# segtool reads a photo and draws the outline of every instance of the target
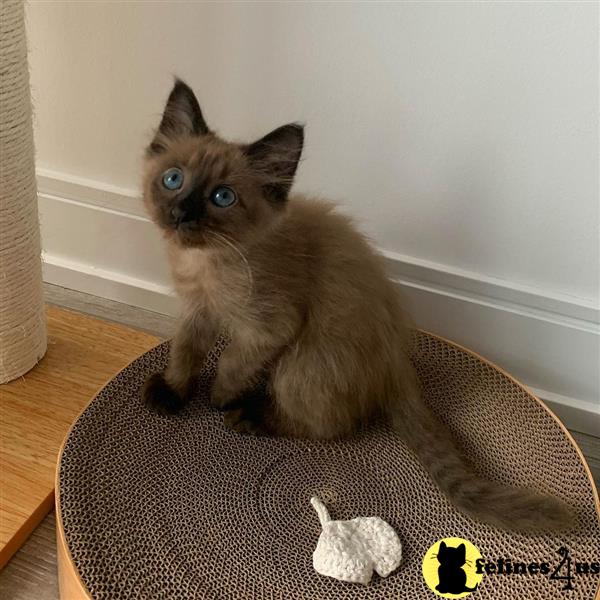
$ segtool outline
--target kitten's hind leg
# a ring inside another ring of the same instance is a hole
[[[233,338],[219,358],[216,376],[212,386],[210,402],[214,407],[224,410],[242,401],[246,402],[251,399],[251,393],[265,376],[265,366],[277,350],[266,345],[255,344],[250,348],[243,346]]]
[[[224,424],[228,427],[240,433],[254,435],[270,435],[272,432],[267,418],[271,405],[271,400],[268,394],[266,382],[261,380],[258,385],[244,392],[225,407]]]
[[[251,418],[244,408],[230,409],[225,413],[224,420],[224,425],[230,429],[239,433],[260,436],[265,436],[269,434],[260,421]]]

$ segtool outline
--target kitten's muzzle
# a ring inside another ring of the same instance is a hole
[[[171,208],[169,213],[171,224],[175,229],[195,229],[199,227],[202,220],[206,214],[206,210],[204,201],[197,198],[192,194],[180,201],[176,205]]]

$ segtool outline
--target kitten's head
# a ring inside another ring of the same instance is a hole
[[[257,238],[283,210],[299,161],[303,143],[303,127],[296,124],[283,125],[252,144],[238,144],[225,141],[216,136],[207,126],[194,93],[184,82],[177,80],[169,96],[160,125],[153,140],[147,149],[144,185],[144,200],[151,217],[167,236],[183,246],[192,247],[219,245],[219,239],[242,243]]]
[[[460,567],[466,563],[466,548],[464,543],[462,543],[457,547],[447,546],[443,540],[438,548],[437,558],[440,564],[447,566]]]

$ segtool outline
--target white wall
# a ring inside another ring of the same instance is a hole
[[[474,327],[459,310],[455,328],[444,327],[449,304],[437,298],[435,324],[415,302],[419,320],[485,350],[519,371],[525,359],[541,367],[524,369],[526,378],[559,394],[590,400],[597,391],[597,311],[599,282],[598,53],[598,4],[581,2],[288,4],[31,2],[28,11],[34,104],[44,238],[51,265],[46,277],[76,286],[79,279],[57,275],[67,268],[106,281],[123,278],[159,296],[169,285],[158,238],[147,223],[135,219],[117,224],[113,216],[142,214],[134,193],[138,186],[141,153],[158,118],[175,73],[195,87],[208,122],[225,136],[248,140],[290,120],[307,122],[306,148],[296,188],[334,198],[358,219],[380,247],[392,253],[400,279],[417,266],[419,282],[431,276],[438,287],[496,302],[507,291],[520,310],[539,311],[593,334],[583,346],[563,330],[550,343],[566,346],[564,352],[587,360],[584,389],[576,390],[573,373],[556,376],[541,348],[528,348],[529,329],[524,334],[523,356],[511,360],[511,352],[483,339],[498,327],[479,323],[471,336],[463,330]]]

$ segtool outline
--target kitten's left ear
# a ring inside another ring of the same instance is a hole
[[[161,153],[165,149],[162,141],[181,135],[202,135],[210,132],[204,119],[197,99],[191,88],[180,79],[176,79],[174,86],[168,98],[160,124],[154,139],[147,150],[151,154]]]
[[[253,166],[265,176],[266,182],[264,186],[265,192],[271,200],[280,202],[286,200],[294,178],[303,147],[304,134],[302,124],[288,124],[274,130],[262,138],[245,148],[245,152]]]

